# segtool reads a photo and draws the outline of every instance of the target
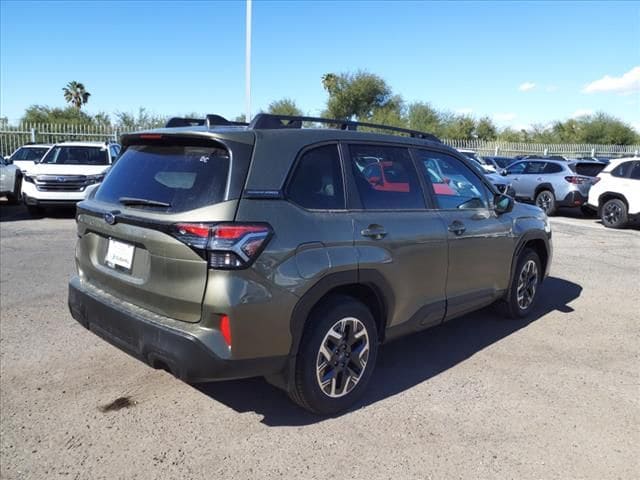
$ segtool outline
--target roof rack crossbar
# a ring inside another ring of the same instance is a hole
[[[249,129],[275,129],[302,128],[303,122],[320,123],[331,125],[335,125],[337,129],[354,131],[361,127],[370,128],[406,134],[413,138],[417,138],[424,139],[441,143],[440,139],[434,135],[429,133],[397,127],[363,122],[358,122],[347,120],[332,119],[317,117],[278,115],[260,113],[255,116],[249,125]]]

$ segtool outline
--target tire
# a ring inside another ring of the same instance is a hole
[[[503,302],[506,316],[513,319],[519,319],[527,316],[535,304],[538,294],[539,288],[544,272],[542,272],[540,258],[534,250],[526,249],[520,254],[507,295]]]
[[[20,203],[21,199],[21,184],[22,186],[21,178],[17,174],[15,179],[13,192],[7,195],[7,199],[8,203],[12,205],[16,205]]]
[[[31,205],[27,205],[27,209],[28,213],[31,217],[39,217],[43,216],[44,212],[44,210],[42,207],[38,206]]]
[[[555,214],[557,209],[555,196],[553,192],[545,189],[540,191],[536,196],[535,201],[536,206],[540,207],[549,217]]]
[[[369,382],[375,366],[378,348],[378,333],[376,324],[370,311],[365,305],[349,296],[336,295],[314,308],[308,319],[296,360],[293,385],[289,393],[292,400],[306,410],[319,415],[331,415],[349,408],[363,395]],[[341,332],[347,335],[340,338]],[[322,378],[328,379],[323,383]],[[321,351],[322,346],[326,354]]]
[[[604,203],[601,210],[601,219],[606,228],[620,228],[626,225],[628,221],[627,206],[623,200],[615,198]]]

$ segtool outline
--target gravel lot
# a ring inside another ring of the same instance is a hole
[[[155,371],[109,345],[81,327],[69,315],[66,304],[67,282],[73,268],[75,229],[72,212],[57,213],[55,218],[29,219],[22,208],[1,205],[0,216],[0,477],[6,479],[47,478],[111,479],[192,478],[361,478],[418,479],[432,478],[597,479],[640,478],[640,230],[609,231],[593,220],[562,218],[553,219],[555,251],[551,278],[544,284],[535,315],[527,321],[506,321],[489,308],[383,347],[369,393],[358,408],[337,418],[321,419],[294,407],[284,394],[258,379],[189,386],[161,371]],[[129,400],[110,406],[121,396]]]

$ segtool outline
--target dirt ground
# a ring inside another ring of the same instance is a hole
[[[77,324],[67,312],[67,282],[73,270],[75,227],[72,211],[32,221],[21,207],[0,206],[0,475],[4,479],[74,478],[83,479],[259,478],[486,479],[631,479],[640,477],[640,230],[607,230],[594,220],[560,217],[552,219],[555,249],[551,277],[544,283],[535,313],[527,321],[505,321],[489,308],[383,347],[369,392],[358,407],[336,418],[324,419],[310,415],[293,405],[284,394],[260,379],[189,386],[162,371],[156,371],[112,347]]]

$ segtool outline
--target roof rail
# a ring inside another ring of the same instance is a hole
[[[249,124],[245,122],[241,122],[231,121],[219,115],[213,114],[209,114],[203,119],[176,117],[170,118],[166,125],[166,128],[179,127],[200,126],[205,125],[209,128],[216,126],[248,126]]]
[[[424,139],[441,143],[440,139],[432,134],[403,128],[384,125],[346,120],[332,119],[317,117],[278,115],[260,113],[255,116],[249,125],[249,129],[277,129],[302,128],[302,122],[322,123],[331,125],[335,125],[342,130],[358,130],[358,127],[362,127],[371,128],[406,134],[413,138],[417,138]]]

